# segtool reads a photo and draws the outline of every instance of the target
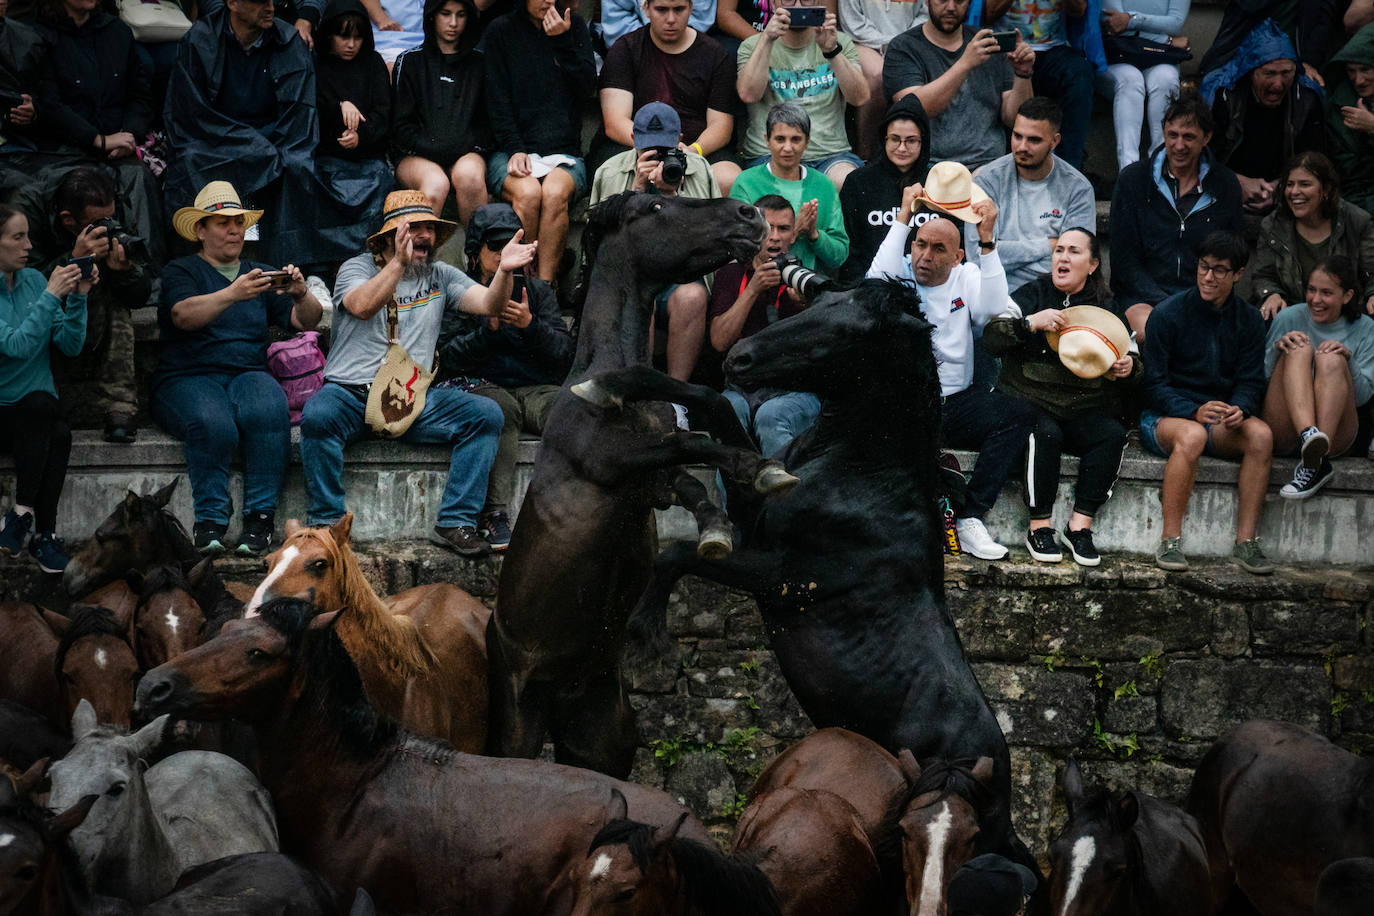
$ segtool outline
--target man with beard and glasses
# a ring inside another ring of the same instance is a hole
[[[489,286],[478,284],[456,268],[434,259],[434,252],[454,233],[455,223],[437,218],[425,192],[410,190],[388,194],[382,227],[368,239],[369,250],[346,261],[339,270],[334,291],[333,343],[324,369],[325,385],[307,403],[303,412],[301,450],[308,501],[308,525],[332,525],[346,513],[342,476],[345,445],[364,436],[367,394],[388,350],[387,305],[395,299],[399,341],[415,364],[431,367],[446,310],[455,309],[519,324],[528,320],[528,307],[512,301],[512,271],[532,263],[538,245],[522,243],[518,232],[504,248]],[[453,446],[451,463],[431,539],[468,557],[483,554],[489,547],[476,528],[504,419],[497,402],[457,389],[430,389],[422,411],[399,440],[414,443],[439,443]]]

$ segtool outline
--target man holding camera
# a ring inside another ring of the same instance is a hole
[[[105,440],[114,443],[134,443],[138,408],[134,366],[134,332],[130,310],[147,304],[150,292],[146,246],[123,230],[116,218],[116,188],[110,176],[99,168],[83,166],[69,170],[52,191],[34,184],[16,194],[15,205],[29,218],[32,263],[45,273],[67,261],[98,265],[101,281],[88,293],[85,341],[79,356],[54,358],[53,369],[60,387],[75,379],[94,379],[95,408],[103,415]]]

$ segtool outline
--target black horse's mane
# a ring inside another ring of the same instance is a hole
[[[726,855],[714,848],[688,838],[675,837],[669,847],[690,907],[694,910],[707,913],[731,913],[740,916],[780,916],[780,910],[773,887],[764,874],[753,863],[741,858]],[[626,819],[612,819],[600,829],[589,846],[588,854],[603,846],[626,845],[641,873],[648,873],[653,849],[654,826]]]
[[[66,655],[77,641],[91,635],[111,635],[127,641],[128,633],[117,624],[113,612],[105,607],[89,605],[74,605],[69,612],[71,622],[62,636],[55,655],[55,674],[60,683]]]
[[[603,240],[622,225],[628,203],[638,195],[628,191],[604,199],[589,210],[582,237],[580,250],[581,264],[577,280],[569,297],[572,311],[580,317],[590,286],[590,280]]]
[[[140,607],[157,594],[178,588],[189,593],[193,591],[182,567],[174,563],[166,563],[155,567],[143,577],[142,586],[138,594],[137,605]]]
[[[901,834],[900,823],[909,806],[917,797],[938,791],[937,802],[953,795],[963,798],[971,804],[981,821],[995,801],[990,790],[973,775],[973,768],[977,761],[971,757],[951,760],[933,758],[921,764],[919,778],[893,799],[878,829],[876,853],[881,863],[901,862]]]
[[[142,515],[151,519],[156,533],[172,546],[177,555],[176,560],[183,561],[198,557],[191,539],[184,526],[166,506],[160,505],[152,495],[140,495],[138,498]],[[124,513],[124,521],[127,525],[129,521],[123,502],[119,510]]]

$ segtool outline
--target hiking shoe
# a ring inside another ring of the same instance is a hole
[[[429,541],[453,550],[463,556],[474,557],[486,554],[490,548],[488,542],[479,534],[474,526],[464,525],[453,527],[444,527],[436,525],[429,535]]]
[[[241,555],[261,556],[266,554],[270,549],[274,527],[274,514],[266,511],[247,512],[243,517],[243,526],[236,552]]]
[[[1071,530],[1067,527],[1060,533],[1060,540],[1070,551],[1072,558],[1076,564],[1086,567],[1095,567],[1101,564],[1101,557],[1094,545],[1091,528],[1086,528],[1076,531]]]
[[[43,532],[35,535],[30,541],[28,549],[30,553],[37,561],[41,569],[47,573],[62,573],[69,562],[69,556],[65,548],[65,543],[52,532]]]
[[[1008,555],[1008,548],[994,541],[979,518],[972,517],[956,519],[956,529],[962,551],[977,558],[987,560],[1000,560]]]
[[[1034,560],[1046,563],[1059,563],[1063,557],[1055,538],[1053,529],[1048,527],[1028,530],[1025,542],[1027,549]]]
[[[1314,470],[1319,468],[1328,452],[1330,443],[1327,435],[1313,426],[1305,429],[1300,433],[1300,453],[1303,467]]]
[[[478,521],[478,530],[481,537],[485,540],[492,551],[504,551],[509,545],[511,537],[511,529],[507,513],[503,510],[494,510],[480,514]]]
[[[1231,559],[1251,574],[1266,575],[1274,572],[1276,567],[1264,554],[1260,545],[1259,538],[1255,537],[1238,543],[1234,547],[1231,555]]]
[[[1162,539],[1156,553],[1155,563],[1158,567],[1170,571],[1183,571],[1189,568],[1188,562],[1181,548],[1181,536]]]
[[[1328,459],[1323,458],[1317,468],[1309,468],[1300,463],[1294,470],[1292,480],[1280,489],[1279,495],[1284,498],[1296,500],[1305,499],[1313,495],[1334,478],[1334,468]]]
[[[30,530],[34,521],[32,513],[27,513],[21,517],[12,508],[4,517],[3,524],[0,528],[0,552],[8,556],[19,556],[28,543]]]
[[[227,548],[225,543],[227,526],[220,523],[205,521],[196,521],[193,526],[193,540],[194,548],[200,553],[206,555],[215,555],[225,552]]]

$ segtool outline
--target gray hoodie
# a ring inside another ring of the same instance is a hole
[[[853,38],[855,43],[884,53],[889,43],[896,35],[922,24],[929,18],[926,0],[838,0],[839,29]]]

